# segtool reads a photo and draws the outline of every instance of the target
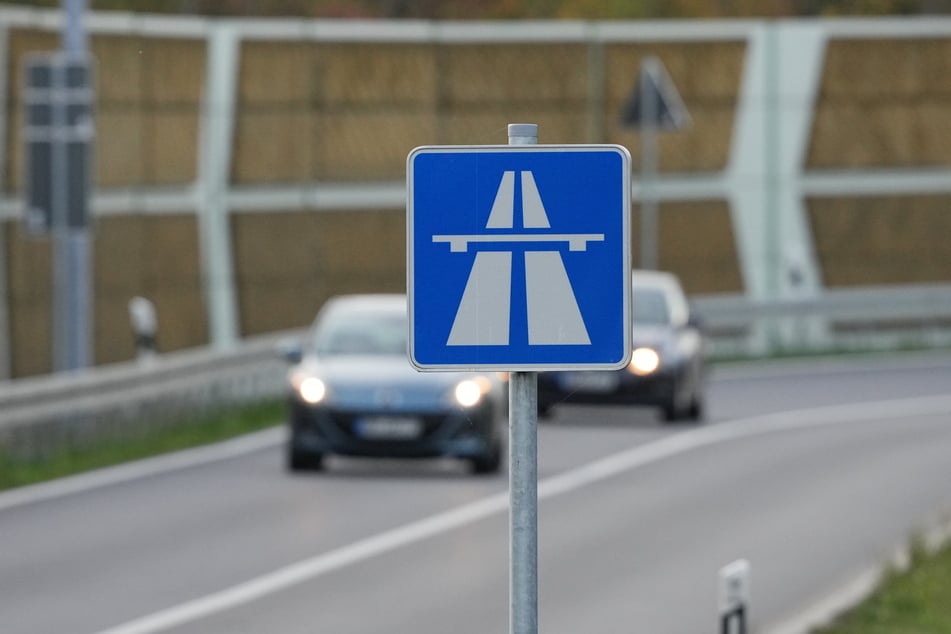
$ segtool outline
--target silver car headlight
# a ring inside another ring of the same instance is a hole
[[[647,347],[641,347],[634,349],[628,369],[632,373],[639,376],[647,376],[655,372],[660,367],[660,356],[655,349]]]
[[[463,407],[472,407],[478,404],[482,399],[491,389],[491,383],[486,377],[481,376],[461,381],[455,386],[454,393],[454,397],[457,404]]]
[[[293,372],[290,378],[292,386],[303,401],[309,404],[316,404],[325,400],[328,392],[326,384],[319,378],[309,373],[303,371]]]

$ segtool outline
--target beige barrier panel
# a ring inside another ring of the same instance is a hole
[[[728,203],[722,200],[664,202],[659,205],[659,269],[671,271],[679,275],[687,294],[728,293],[741,293],[744,287],[739,267]],[[638,262],[639,228],[639,217],[635,203],[632,218],[632,260]]]
[[[951,108],[951,39],[910,39],[894,40],[871,39],[829,41],[807,162],[808,168],[876,168],[919,167],[951,164],[951,118],[947,114]]]
[[[208,327],[202,293],[196,219],[193,215],[138,215],[106,216],[98,221],[96,232],[95,273],[96,282],[95,295],[95,338],[96,362],[100,364],[131,359],[135,357],[135,347],[128,314],[128,300],[135,296],[145,297],[154,303],[159,321],[157,350],[165,352],[208,344]]]
[[[239,313],[243,336],[305,326],[309,324],[324,301],[334,294],[357,292],[405,292],[405,214],[398,210],[242,213],[233,218],[235,266],[239,300]]]
[[[951,195],[922,195],[916,196],[833,198],[814,198],[808,200],[809,215],[825,285],[830,288],[854,286],[946,282],[951,268],[951,247],[947,241],[951,231]]]
[[[51,317],[51,249],[49,240],[27,237],[22,222],[5,222],[4,233],[6,240],[5,251],[7,256],[8,296],[10,339],[13,344],[11,352],[11,376],[16,377],[48,373],[52,366],[50,336],[52,326]]]

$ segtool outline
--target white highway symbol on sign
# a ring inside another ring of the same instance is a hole
[[[529,345],[590,345],[590,339],[560,253],[549,250],[533,250],[524,252]],[[479,251],[476,256],[446,345],[508,345],[510,332],[510,306],[513,251]],[[479,234],[475,235],[433,235],[432,242],[449,242],[451,252],[464,252],[480,243],[567,243],[570,251],[585,251],[589,242],[605,240],[603,234]],[[485,229],[514,229],[515,185],[515,171],[504,171]],[[520,171],[522,190],[522,228],[549,229],[550,223],[531,171]],[[485,314],[484,306],[495,306],[495,313]]]

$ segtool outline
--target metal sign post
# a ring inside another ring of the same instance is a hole
[[[23,134],[26,159],[25,190],[26,206],[25,223],[30,232],[49,234],[52,242],[52,364],[54,371],[76,370],[90,365],[91,333],[90,241],[88,227],[88,192],[91,175],[91,146],[95,134],[92,117],[94,103],[93,66],[86,53],[85,34],[81,23],[86,0],[63,0],[64,23],[61,52],[29,55],[24,62],[24,99],[26,122]]]
[[[509,392],[509,413],[510,419],[509,442],[510,516],[510,632],[514,634],[536,634],[538,630],[537,585],[537,563],[538,541],[537,526],[538,510],[537,487],[537,373],[517,371],[510,373]],[[538,128],[536,124],[508,124],[509,145],[536,145],[538,138]]]
[[[654,58],[644,60],[639,79],[641,114],[640,136],[641,178],[640,217],[639,230],[640,268],[647,270],[657,269],[659,254],[658,242],[659,238],[657,201],[653,190],[656,177],[657,165],[658,102],[654,95],[654,83],[652,69]]]
[[[53,233],[58,304],[53,322],[58,324],[55,363],[55,370],[77,370],[89,365],[91,358],[91,289],[90,266],[91,254],[89,232],[85,222],[72,229],[66,219],[79,207],[85,210],[89,172],[87,151],[89,138],[76,145],[75,150],[66,143],[60,143],[62,157],[53,164],[59,166],[59,180],[53,183],[59,193],[59,213],[55,216]],[[85,8],[85,0],[62,0],[66,19],[62,39],[63,50],[70,59],[83,60],[86,55],[86,40],[82,19]],[[66,183],[70,176],[64,167],[70,159],[66,156],[71,150],[83,155],[78,159],[82,185],[69,187]],[[86,128],[86,134],[92,137],[90,116],[88,112],[84,121],[73,122],[75,127]],[[86,88],[91,89],[88,75]],[[71,123],[67,120],[61,130]]]
[[[690,124],[690,117],[661,61],[652,55],[642,59],[639,75],[632,94],[622,112],[621,121],[623,125],[640,128],[641,181],[640,218],[640,267],[649,270],[659,268],[659,257],[658,204],[655,189],[657,177],[658,151],[658,131],[683,129]]]

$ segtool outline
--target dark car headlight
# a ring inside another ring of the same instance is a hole
[[[661,359],[658,351],[653,348],[647,347],[638,347],[633,350],[631,360],[628,366],[628,370],[632,373],[638,376],[647,376],[653,374],[660,366]]]

